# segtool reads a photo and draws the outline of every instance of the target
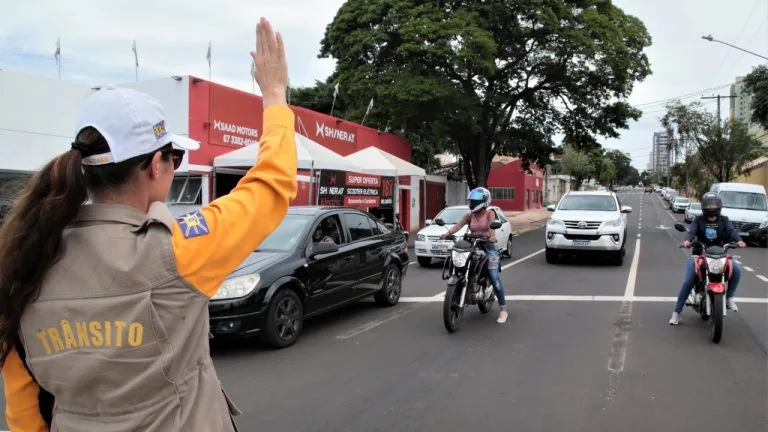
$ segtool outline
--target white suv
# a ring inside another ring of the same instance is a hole
[[[606,191],[588,192],[571,191],[566,194],[555,207],[554,203],[546,208],[553,212],[546,226],[545,235],[545,255],[548,263],[558,262],[561,253],[576,254],[593,252],[611,255],[616,265],[623,265],[627,232],[626,214],[631,213],[633,208],[621,204],[615,193]]]

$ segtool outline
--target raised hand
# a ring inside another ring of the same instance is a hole
[[[274,105],[286,105],[286,92],[288,80],[288,72],[284,46],[281,34],[274,32],[270,23],[262,17],[256,27],[256,50],[250,53],[254,63],[254,78],[262,92],[264,109]]]

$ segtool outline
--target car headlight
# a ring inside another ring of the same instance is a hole
[[[564,222],[561,220],[553,218],[550,218],[547,224],[550,226],[559,226],[564,228],[565,226]]]
[[[253,274],[245,276],[237,277],[225,281],[213,297],[210,300],[232,299],[246,296],[252,292],[258,285],[261,279],[259,274]]]
[[[452,251],[451,255],[453,264],[456,267],[461,268],[465,266],[468,258],[470,254],[470,252],[462,252]]]
[[[720,258],[716,259],[708,258],[707,261],[707,265],[710,272],[714,274],[722,274],[726,259],[724,258]]]
[[[426,241],[426,236],[421,234],[418,234],[417,237],[417,241]]]
[[[768,228],[768,216],[760,225],[759,227],[760,229],[767,228]]]
[[[605,222],[605,225],[609,227],[620,227],[623,220],[622,218],[618,218],[618,219],[611,221],[609,221]]]

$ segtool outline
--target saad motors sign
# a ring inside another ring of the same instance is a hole
[[[325,206],[341,206],[361,208],[392,208],[393,204],[395,181],[395,177],[380,176],[333,170],[321,170],[320,177],[318,199],[318,204]]]
[[[210,144],[235,148],[257,144],[261,135],[263,103],[261,99],[247,93],[233,90],[215,85],[210,92],[210,123],[208,131]]]

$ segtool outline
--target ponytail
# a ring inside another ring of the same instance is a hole
[[[16,343],[22,315],[28,305],[38,297],[43,279],[48,271],[63,254],[62,239],[64,229],[73,221],[87,197],[86,183],[81,163],[82,156],[79,150],[70,150],[51,161],[40,171],[33,175],[22,190],[0,227],[0,365],[4,364],[7,355]]]

